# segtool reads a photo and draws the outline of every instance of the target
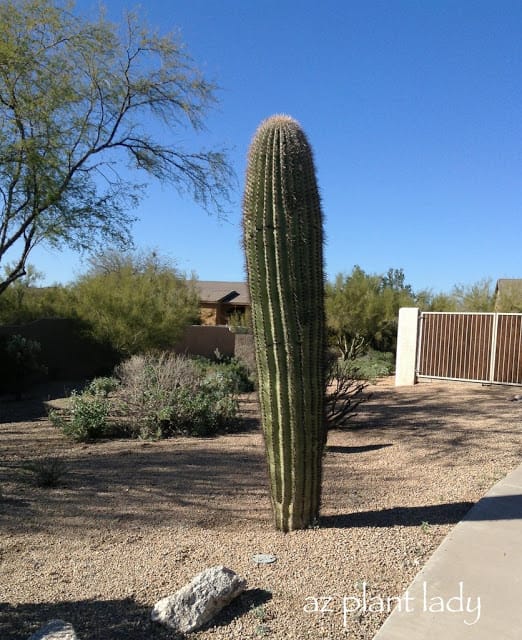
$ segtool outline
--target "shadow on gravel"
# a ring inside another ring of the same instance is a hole
[[[24,640],[52,619],[60,619],[72,624],[80,640],[163,640],[172,639],[172,632],[150,621],[150,607],[142,605],[130,598],[122,600],[89,600],[54,603],[26,603],[15,606],[0,602],[0,638],[12,640]]]
[[[321,517],[321,525],[328,528],[377,527],[410,526],[419,526],[425,523],[430,525],[447,524],[454,524],[460,521],[473,505],[470,501],[419,507],[398,507],[374,511],[369,511]]]
[[[326,452],[337,453],[343,453],[350,454],[361,453],[379,450],[385,448],[389,447],[394,445],[391,443],[385,443],[383,444],[378,444],[358,446],[338,446],[334,445],[328,446],[327,445]]]
[[[43,419],[47,418],[49,408],[46,403],[50,400],[64,397],[68,397],[73,389],[82,389],[85,385],[85,381],[59,381],[38,384],[27,390],[22,393],[21,398],[17,398],[15,394],[4,393],[0,394],[0,424],[10,422],[15,423]]]
[[[0,466],[0,484],[11,483],[12,489],[10,493],[6,490],[0,503],[0,527],[7,532],[19,532],[22,521],[26,527],[29,520],[33,530],[53,530],[58,518],[69,535],[84,534],[87,528],[141,526],[151,527],[155,524],[178,526],[180,522],[192,526],[216,527],[229,525],[235,518],[259,519],[263,520],[269,516],[269,501],[266,483],[266,464],[260,447],[244,449],[232,446],[214,446],[211,441],[196,441],[193,447],[180,448],[174,440],[155,443],[135,443],[115,442],[116,449],[105,448],[102,443],[77,450],[66,459],[67,469],[59,488],[45,490],[31,487],[21,478],[17,463]]]
[[[7,423],[12,423],[34,421],[47,417],[48,410],[44,401],[40,399],[23,400],[17,400],[8,396],[2,396],[0,399],[0,424]]]
[[[438,387],[431,389],[428,384],[415,388],[377,388],[373,393],[371,401],[364,404],[364,408],[357,412],[349,421],[350,431],[399,429],[409,434],[417,432],[424,433],[428,430],[436,430],[445,427],[449,421],[462,416],[469,418],[475,416],[479,419],[496,419],[502,425],[502,413],[511,414],[513,409],[511,401],[513,392],[510,388],[485,388],[478,385],[470,387],[463,385],[461,394],[450,388],[446,389]]]
[[[26,640],[33,633],[53,619],[60,619],[72,624],[80,640],[174,640],[184,636],[177,636],[172,631],[150,620],[151,607],[137,602],[131,598],[121,600],[87,600],[56,603],[21,604],[14,606],[0,601],[0,639],[5,640]],[[251,610],[268,602],[273,597],[270,592],[260,589],[251,589],[246,591],[220,613],[206,628],[228,625],[235,619],[244,615]]]

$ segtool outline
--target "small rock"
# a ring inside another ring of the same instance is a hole
[[[151,619],[182,633],[187,633],[195,630],[207,623],[219,613],[222,609],[243,592],[246,587],[246,581],[238,576],[235,572],[223,566],[216,566],[205,570],[193,578],[193,580],[172,595],[162,599],[154,605],[151,615]]]
[[[28,640],[78,640],[77,636],[72,625],[69,623],[57,619],[50,621],[36,632],[30,636]]]
[[[277,558],[275,555],[271,554],[266,554],[262,553],[264,554],[257,554],[252,557],[253,562],[257,563],[258,564],[271,564],[275,562],[276,562]]]

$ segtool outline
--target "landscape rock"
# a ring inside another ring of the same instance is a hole
[[[186,633],[196,630],[214,618],[220,611],[245,590],[246,586],[246,581],[238,576],[235,572],[223,566],[216,566],[205,570],[193,578],[191,582],[184,586],[174,594],[159,601],[154,605],[151,615],[151,619],[182,633]]]
[[[70,623],[65,622],[57,619],[50,621],[44,626],[30,636],[28,640],[78,640],[77,636],[73,627]]]

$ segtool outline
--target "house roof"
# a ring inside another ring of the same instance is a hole
[[[204,281],[196,281],[195,285],[200,297],[202,303],[231,303],[237,305],[249,305],[250,301],[248,287],[245,282]]]
[[[498,279],[496,285],[496,290],[497,292],[507,288],[510,290],[514,289],[518,291],[522,292],[522,278],[517,278],[509,279],[505,278],[503,279]]]
[[[522,279],[501,279],[497,280],[495,292],[496,299],[495,302],[495,310],[505,312],[518,312],[522,311]]]

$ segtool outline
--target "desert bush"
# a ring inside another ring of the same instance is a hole
[[[121,383],[115,397],[116,401],[115,411],[127,425],[131,436],[145,438],[156,438],[167,437],[179,434],[201,436],[214,435],[217,431],[231,428],[236,418],[238,407],[230,381],[218,372],[204,369],[200,364],[188,358],[170,353],[134,356],[120,365],[115,372]]]
[[[349,419],[354,416],[359,405],[370,398],[370,394],[365,391],[368,385],[366,381],[358,378],[353,362],[349,362],[333,357],[329,359],[327,371],[327,384],[325,404],[326,412],[326,422],[327,430],[344,427]]]
[[[197,383],[201,376],[196,362],[187,357],[168,352],[164,352],[157,354],[135,355],[118,365],[115,370],[115,376],[119,381],[127,396],[140,397],[144,389],[154,389],[159,393],[167,393],[171,390],[183,386],[193,386]]]
[[[195,390],[189,387],[178,388],[172,396],[170,406],[166,408],[167,415],[163,414],[162,429],[162,435],[166,436],[178,434],[192,435],[201,437],[214,435],[218,431],[226,430],[232,426],[238,409],[237,400],[230,395],[225,383],[217,377],[207,379]]]
[[[55,457],[49,458],[40,458],[22,465],[22,470],[29,473],[36,486],[42,488],[57,488],[62,482],[69,469],[65,461],[61,458]]]
[[[199,357],[195,359],[196,364],[200,370],[205,375],[219,375],[231,393],[247,393],[254,390],[254,376],[247,366],[241,359],[234,357],[224,357],[217,353],[215,360]]]
[[[220,369],[222,373],[229,382],[232,389],[235,393],[239,393],[250,392],[254,390],[254,377],[245,363],[237,358],[233,357],[220,365]]]
[[[382,352],[371,349],[366,353],[351,362],[347,363],[348,368],[351,368],[353,376],[358,379],[367,380],[374,380],[379,378],[388,376],[393,374],[395,366],[394,361],[394,354],[390,352]]]
[[[81,442],[108,437],[114,434],[114,427],[109,421],[109,415],[110,405],[108,400],[98,395],[94,395],[87,390],[81,393],[74,389],[69,399],[69,405],[64,412],[54,409],[49,412],[49,418],[53,425],[61,429],[69,437]]]
[[[118,379],[114,377],[97,377],[91,381],[87,389],[88,393],[95,396],[101,396],[107,398],[111,392],[113,392],[118,388],[120,383]]]

